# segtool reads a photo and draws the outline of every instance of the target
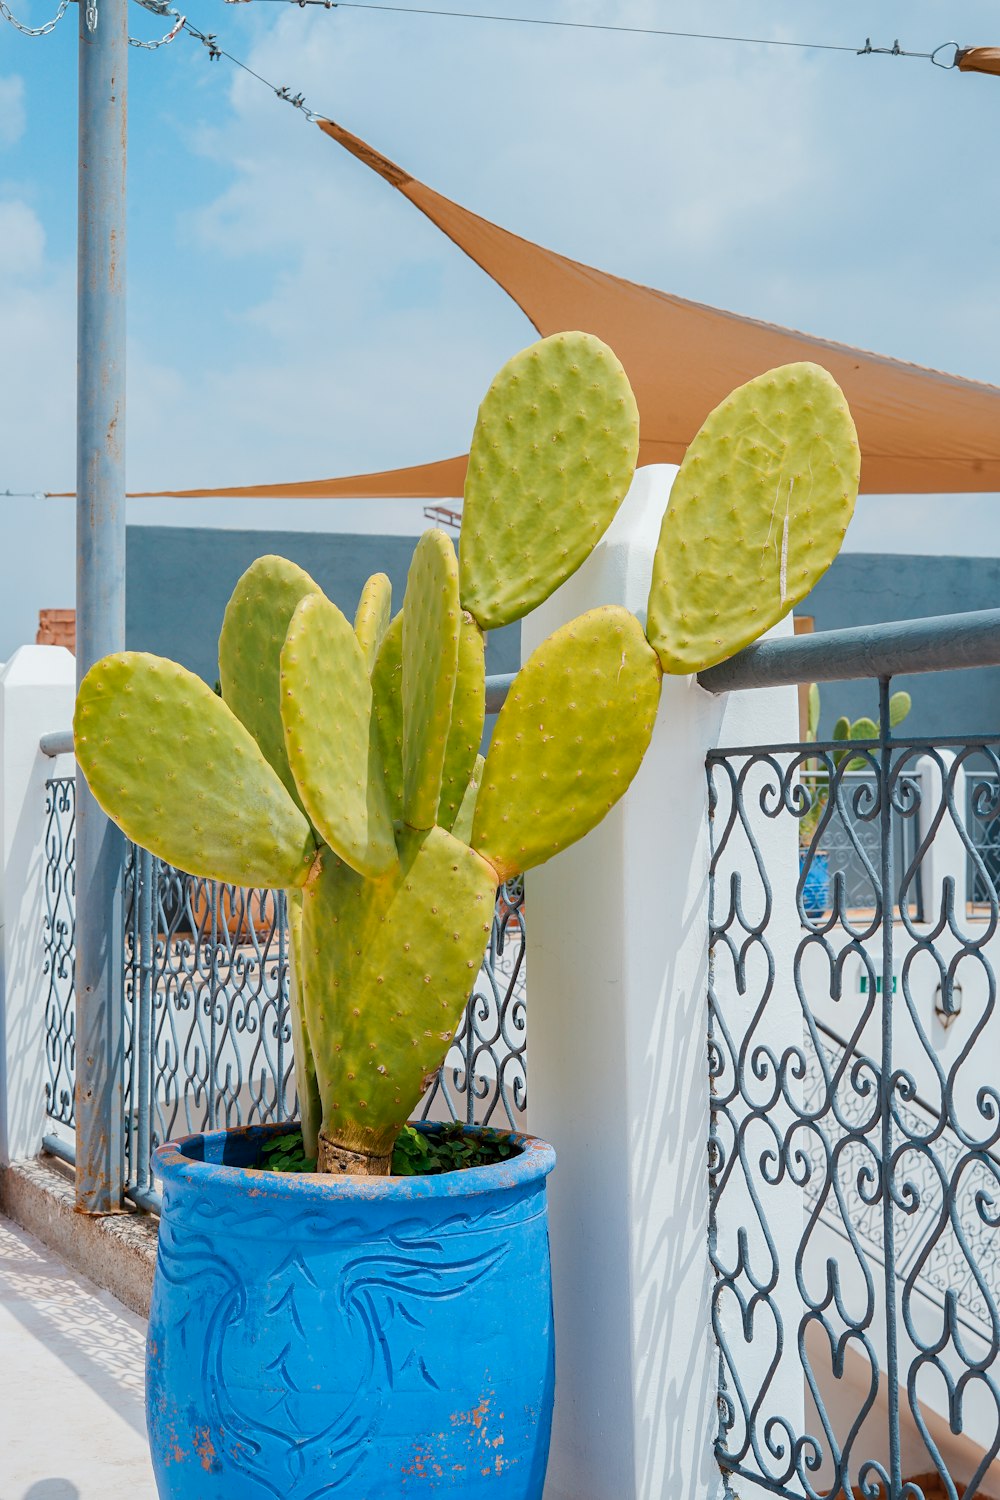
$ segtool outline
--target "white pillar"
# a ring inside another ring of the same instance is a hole
[[[34,1156],[40,1151],[45,1117],[45,1003],[47,982],[43,974],[43,923],[45,912],[46,780],[57,773],[57,762],[39,751],[40,736],[70,727],[75,693],[75,664],[72,654],[63,647],[27,645],[17,650],[0,672],[0,974],[0,1165]]]
[[[557,1346],[556,1410],[546,1500],[717,1500],[724,1488],[712,1448],[718,1426],[716,1353],[710,1321],[711,1273],[708,1250],[708,1160],[707,987],[709,835],[705,752],[719,744],[768,743],[798,737],[795,688],[714,698],[687,678],[665,678],[659,718],[645,763],[626,797],[591,835],[526,878],[530,1128],[555,1144],[559,1161],[551,1183],[551,1230]],[[584,567],[523,624],[523,653],[565,620],[598,603],[623,603],[644,620],[652,557],[674,469],[658,466],[640,470],[617,519]],[[790,982],[755,1036],[783,1051],[801,1026]],[[795,823],[790,816],[764,833],[769,862],[777,839],[785,856],[778,882],[784,902],[797,874]],[[775,1406],[801,1421],[801,1374],[783,1370]],[[789,946],[797,932],[793,914],[774,919],[780,970],[790,974]],[[794,1207],[788,1218],[787,1270],[793,1282]]]

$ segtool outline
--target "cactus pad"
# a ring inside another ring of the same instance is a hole
[[[689,674],[713,665],[753,641],[785,615],[812,588],[836,556],[853,513],[860,473],[860,457],[854,424],[842,392],[825,369],[802,362],[774,369],[736,390],[708,418],[687,451],[672,489],[655,557],[646,631],[666,671]]]
[[[279,673],[280,654],[294,611],[302,598],[322,592],[312,578],[294,563],[275,555],[258,558],[241,576],[226,608],[219,643],[220,684],[225,701],[258,742],[263,754],[295,801],[301,806],[299,794],[288,765],[280,712]]]
[[[402,631],[403,781],[403,818],[409,826],[426,830],[434,826],[437,819],[459,659],[459,640],[462,618],[459,602],[457,561],[451,539],[440,530],[428,530],[419,540],[410,566],[404,603]]]
[[[453,829],[475,766],[483,734],[485,715],[485,641],[479,626],[467,612],[463,612],[460,630],[458,664],[443,772],[437,824],[448,830]]]
[[[125,652],[106,657],[89,670],[80,687],[74,718],[74,744],[78,762],[99,805],[132,841],[192,875],[253,887],[293,887],[304,883],[317,853],[310,827],[247,729],[226,704],[200,678],[175,663],[145,653]]]
[[[471,844],[475,809],[485,764],[485,758],[481,754],[476,756],[473,772],[465,792],[452,829],[453,835],[464,843]]]
[[[809,685],[807,700],[807,731],[806,738],[811,741],[815,741],[818,735],[821,707],[819,686],[816,682]]]
[[[355,632],[364,656],[367,670],[371,674],[391,617],[391,582],[383,572],[370,576],[363,589],[354,621]]]
[[[301,960],[302,904],[301,891],[296,890],[287,892],[288,942],[288,1015],[291,1033],[299,1115],[305,1156],[316,1158],[322,1117],[322,1107],[319,1096],[312,1050],[308,1035],[304,1002],[304,983]]]
[[[481,405],[471,447],[466,484],[460,547],[461,601],[484,629],[493,629],[523,617],[580,566],[610,524],[632,481],[638,452],[639,413],[624,370],[611,349],[589,334],[570,332],[547,337],[512,358],[497,375]]]
[[[341,611],[323,595],[310,595],[299,602],[281,653],[281,710],[289,763],[309,818],[328,845],[357,872],[372,876],[383,874],[396,859],[391,816],[372,720],[372,691],[361,645]]]
[[[908,717],[912,707],[911,695],[907,691],[899,690],[891,695],[889,705],[889,712],[890,728],[895,729]]]
[[[403,733],[402,688],[402,611],[390,623],[381,645],[371,677],[373,714],[391,815],[394,820],[401,820],[403,803],[402,747]]]
[[[472,844],[505,880],[532,867],[586,835],[624,794],[640,765],[652,734],[660,693],[661,670],[636,618],[623,607],[604,607],[590,611],[556,631],[535,650],[513,684],[496,723],[476,806]]]
[[[492,925],[496,882],[491,866],[445,831],[437,828],[424,832],[405,831],[400,838],[400,863],[378,881],[364,880],[338,860],[328,857],[321,874],[304,893],[303,944],[306,1006],[324,1112],[324,1134],[342,1147],[378,1154],[389,1149],[443,1059],[477,976]]]

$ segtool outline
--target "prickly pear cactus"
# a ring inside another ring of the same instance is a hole
[[[698,672],[734,654],[784,617],[811,589],[837,555],[853,513],[860,475],[860,457],[854,425],[842,392],[825,369],[807,362],[771,370],[734,391],[708,418],[686,452],[664,517],[649,597],[647,631],[666,672]]]
[[[836,720],[833,731],[833,739],[837,741],[874,741],[880,739],[880,721],[864,715],[853,722],[845,715]],[[912,701],[909,693],[901,690],[892,694],[889,701],[889,713],[890,729],[895,729],[904,721],[911,711]],[[862,757],[854,757],[844,769],[851,771],[864,769],[869,763]],[[833,751],[834,765],[839,767],[850,752],[845,749]],[[818,693],[818,687],[813,683],[813,689]]]
[[[495,378],[481,406],[470,451],[460,548],[461,604],[487,630],[518,620],[547,598],[586,559],[614,517],[632,481],[638,452],[639,424],[637,405],[623,368],[610,349],[593,336],[563,332],[535,344],[510,360]]]
[[[710,418],[681,468],[657,553],[647,632],[625,608],[598,607],[558,630],[534,652],[509,692],[484,760],[485,629],[520,618],[583,563],[612,519],[631,482],[638,445],[636,402],[613,352],[590,335],[567,332],[539,342],[503,367],[483,402],[473,439],[460,556],[443,532],[428,531],[415,549],[402,610],[394,617],[386,575],[368,579],[352,625],[306,573],[280,558],[261,558],[240,578],[226,612],[220,644],[221,699],[175,663],[133,652],[109,657],[91,669],[80,688],[74,726],[78,761],[101,806],[133,840],[192,874],[289,891],[292,1033],[307,1149],[318,1151],[320,1171],[387,1173],[394,1140],[444,1059],[483,958],[499,882],[538,865],[588,833],[629,788],[654,732],[663,670],[690,671],[752,639],[794,602],[836,551],[857,489],[857,455],[849,415],[829,377],[809,365],[776,371],[745,388]]]

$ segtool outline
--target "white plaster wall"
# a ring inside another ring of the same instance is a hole
[[[38,743],[42,734],[65,729],[71,721],[75,691],[75,661],[66,648],[31,645],[18,648],[0,673],[0,973],[0,1164],[33,1156],[40,1150],[44,1124],[45,1047],[44,1037],[46,981],[43,971],[43,922],[45,910],[45,781],[57,773],[57,762],[41,754]]]
[[[526,900],[530,983],[530,1128],[554,1141],[560,1159],[550,1187],[557,1340],[557,1398],[547,1500],[714,1500],[723,1490],[715,1459],[717,1361],[708,1313],[712,1281],[708,1252],[707,897],[709,842],[705,753],[714,743],[771,740],[783,718],[794,732],[795,689],[715,700],[689,679],[667,679],[650,751],[629,793],[590,836],[528,876]],[[522,628],[524,653],[563,621],[599,603],[624,603],[644,619],[652,556],[674,469],[641,469],[619,515],[591,558]],[[801,1379],[781,1396],[787,1412],[801,1411]],[[795,869],[793,829],[788,869]]]

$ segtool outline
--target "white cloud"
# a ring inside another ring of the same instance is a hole
[[[0,145],[7,146],[15,144],[23,136],[26,126],[25,95],[23,79],[17,75],[11,75],[0,78]]]
[[[21,200],[14,199],[0,200],[0,280],[36,276],[43,268],[45,248],[45,231],[35,211]]]

